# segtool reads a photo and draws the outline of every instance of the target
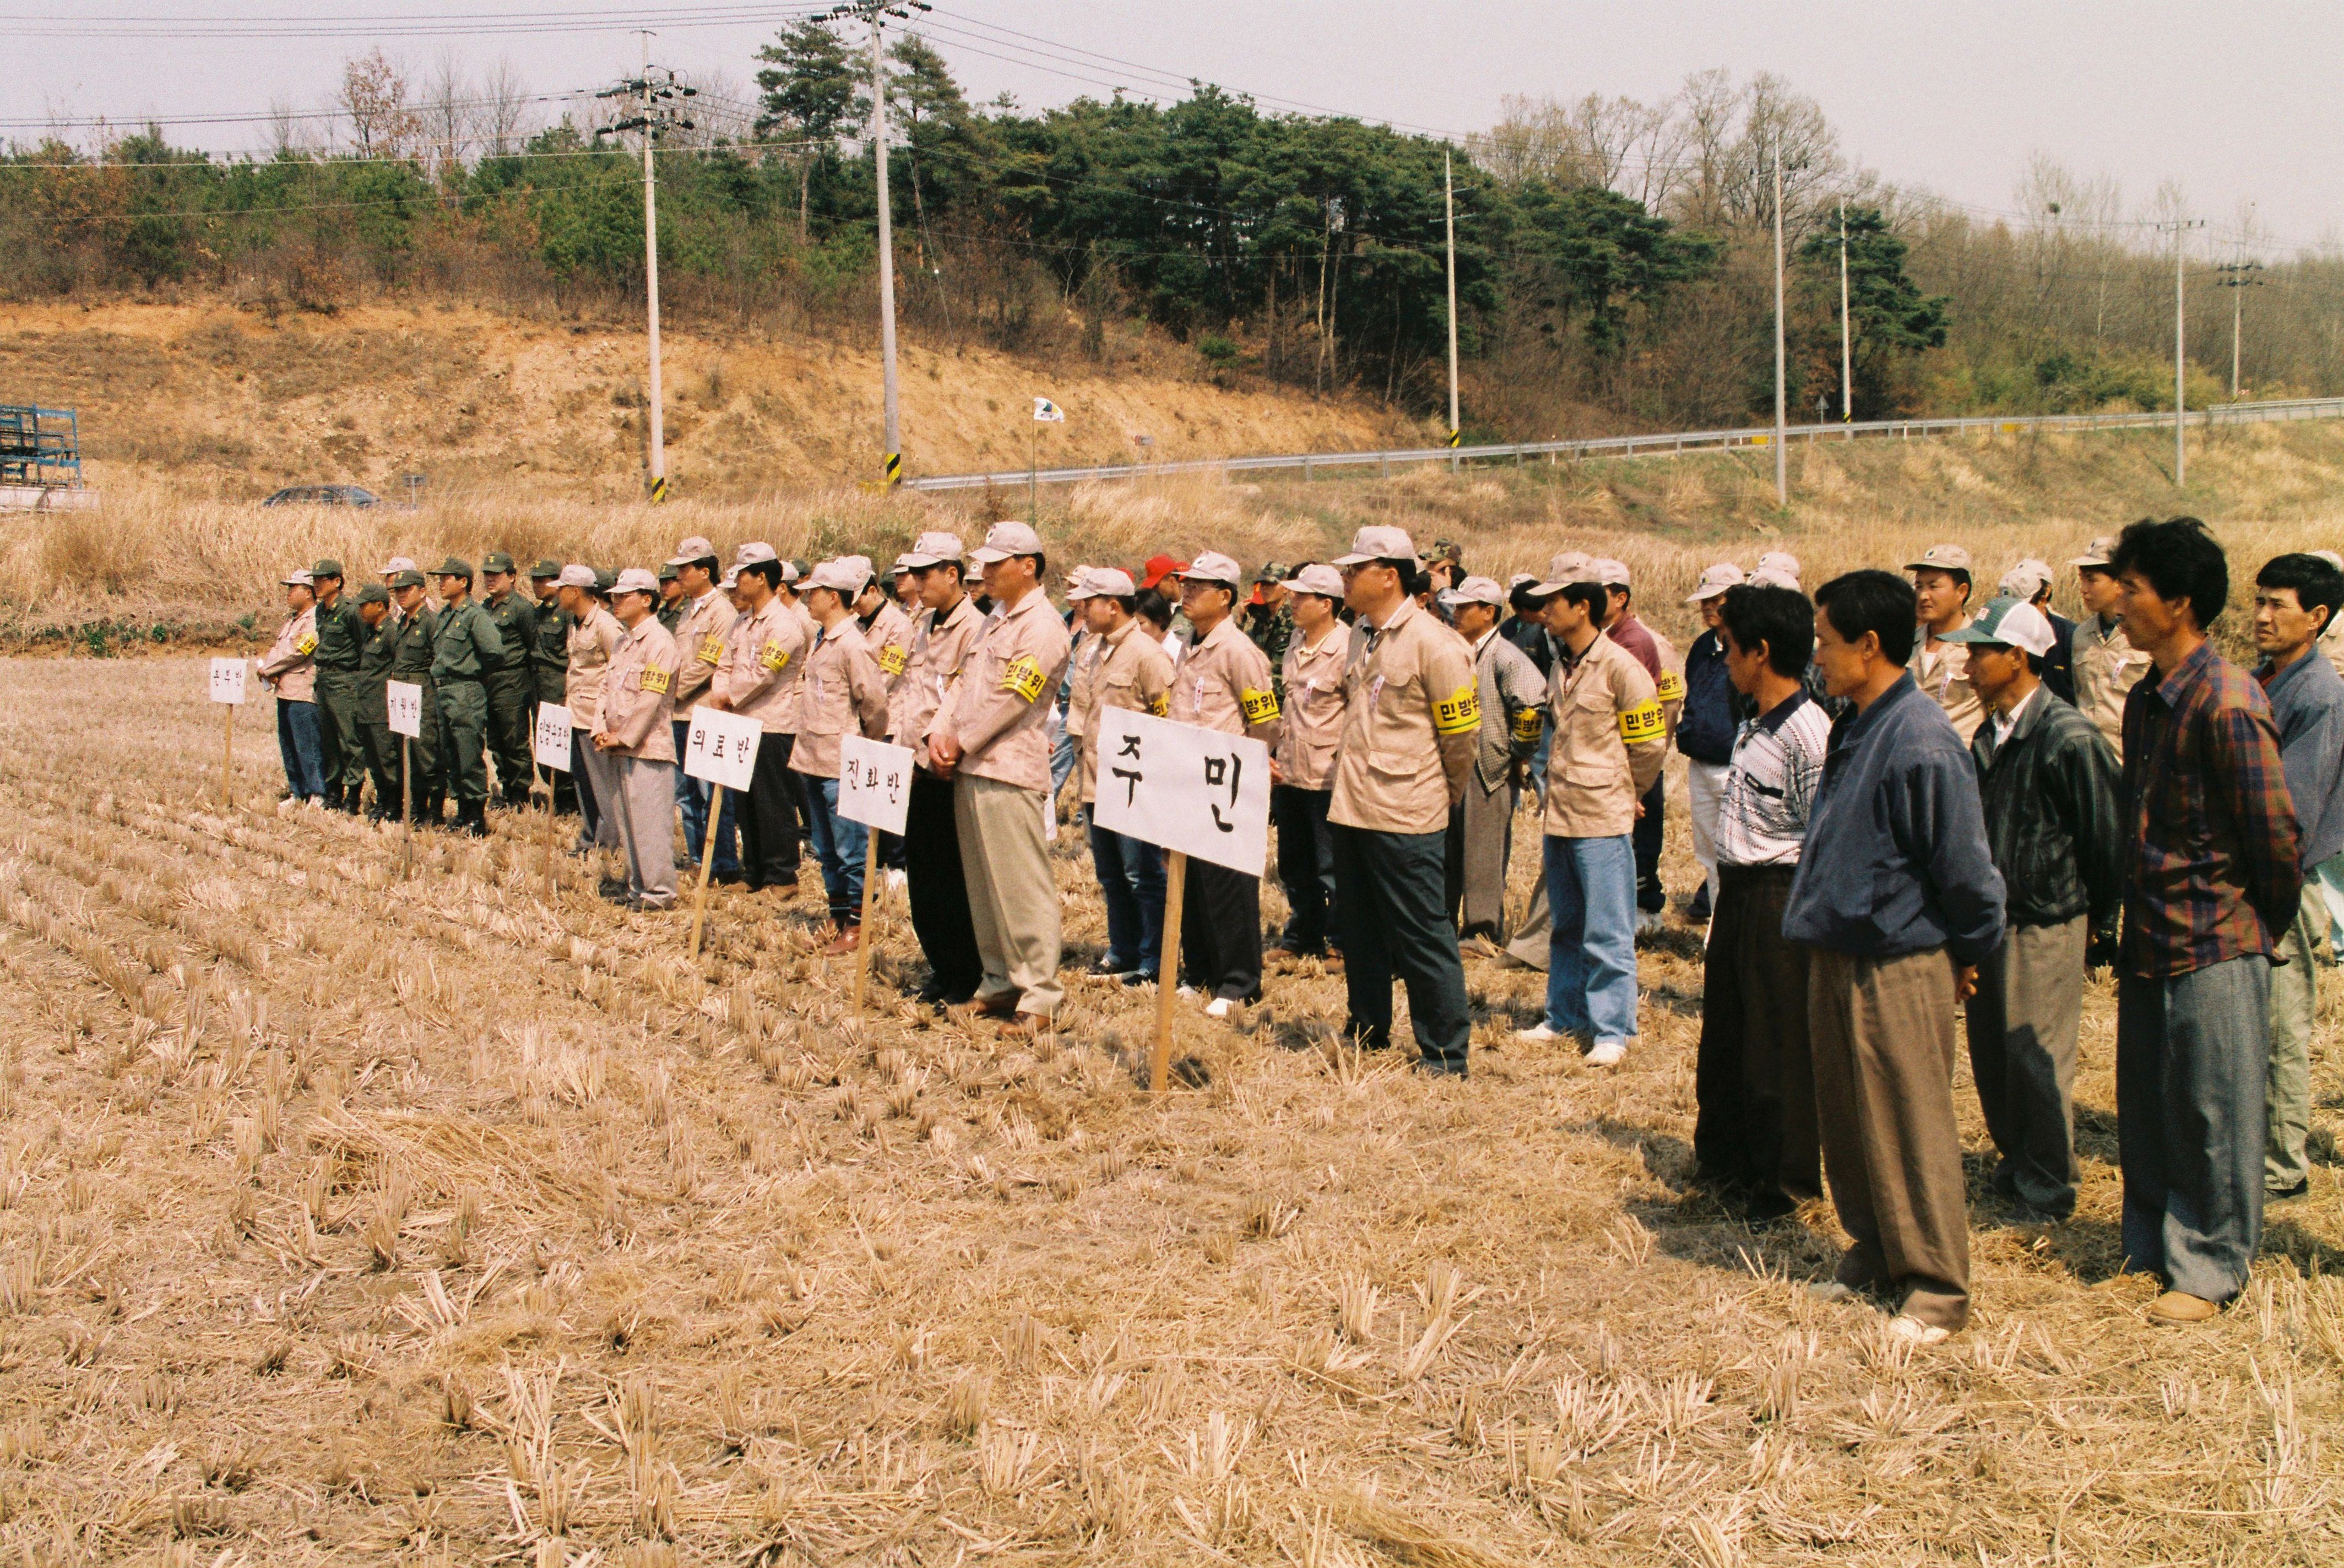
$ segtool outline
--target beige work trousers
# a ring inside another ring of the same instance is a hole
[[[982,1002],[1015,993],[1019,1012],[1049,1017],[1064,998],[1057,976],[1061,948],[1060,905],[1044,835],[1043,814],[1050,800],[1043,793],[989,779],[960,774],[953,783],[954,810],[974,932],[984,971],[975,997]]]

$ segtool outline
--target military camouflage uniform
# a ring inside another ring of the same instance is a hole
[[[489,747],[495,761],[500,804],[518,808],[527,806],[533,773],[533,732],[538,673],[536,667],[540,611],[526,594],[516,589],[481,603],[481,609],[496,627],[503,649],[492,666],[484,662],[483,683],[487,699]]]
[[[490,670],[501,667],[506,651],[490,614],[468,597],[462,602],[443,608],[434,628],[431,673],[437,694],[440,762],[446,789],[456,797],[459,824],[470,828],[483,821],[488,788],[485,757],[490,703],[484,680]]]
[[[1244,606],[1242,614],[1243,629],[1269,662],[1272,673],[1274,693],[1282,706],[1285,695],[1283,666],[1285,652],[1291,641],[1294,628],[1289,597],[1273,612],[1264,605],[1250,603]]]

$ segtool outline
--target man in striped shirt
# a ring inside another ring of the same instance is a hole
[[[1695,1151],[1702,1177],[1759,1220],[1788,1214],[1801,1200],[1820,1196],[1818,1134],[1807,1018],[1807,949],[1783,939],[1782,919],[1829,742],[1829,721],[1803,684],[1814,642],[1814,608],[1803,593],[1786,587],[1735,585],[1723,594],[1719,627],[1729,679],[1759,710],[1737,729],[1721,794],[1714,839],[1720,887],[1705,963],[1702,1022],[1697,1059]]]

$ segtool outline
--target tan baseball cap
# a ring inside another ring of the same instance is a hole
[[[1038,556],[1045,553],[1043,543],[1036,531],[1026,523],[1015,521],[1000,521],[989,528],[983,545],[969,553],[969,560],[980,565],[987,564],[1022,555]]]
[[[1373,561],[1389,560],[1406,561],[1420,570],[1422,563],[1407,531],[1399,528],[1388,525],[1376,525],[1360,529],[1354,534],[1349,552],[1335,559],[1332,564],[1338,567],[1362,565]]]
[[[716,558],[718,552],[708,539],[699,536],[692,536],[683,539],[679,544],[677,553],[667,560],[666,565],[678,567]]]
[[[1733,587],[1743,584],[1747,580],[1741,568],[1733,562],[1718,562],[1706,568],[1694,592],[1687,596],[1685,603],[1697,603],[1722,595]]]
[[[803,590],[829,589],[847,599],[858,593],[869,574],[855,564],[854,558],[834,558],[819,563],[803,583]]]
[[[1941,544],[1929,547],[1919,559],[1906,563],[1907,571],[1934,570],[1968,574],[1974,571],[1972,557],[1966,548],[1957,544]]]
[[[1758,561],[1756,570],[1771,571],[1786,575],[1794,582],[1801,576],[1801,564],[1795,556],[1787,551],[1777,551],[1763,553]]]
[[[1607,585],[1630,586],[1632,582],[1629,567],[1624,562],[1610,558],[1600,558],[1592,561],[1591,566],[1599,580]]]
[[[1305,566],[1283,584],[1290,591],[1313,594],[1339,602],[1345,597],[1342,577],[1338,568],[1324,562],[1314,562]]]
[[[280,585],[297,585],[315,588],[315,577],[313,572],[307,570],[296,570],[280,579]]]
[[[589,564],[571,563],[561,566],[557,576],[559,586],[578,588],[591,591],[597,587],[598,582],[594,570]]]
[[[752,564],[778,561],[777,553],[770,544],[761,541],[750,541],[743,544],[737,549],[734,564],[735,570]]]
[[[965,560],[965,549],[959,536],[945,531],[924,531],[918,536],[912,550],[902,558],[901,564],[911,569],[923,569],[948,561],[956,562]]]
[[[1207,551],[1198,554],[1182,574],[1184,581],[1193,582],[1208,582],[1236,589],[1245,582],[1243,572],[1234,559],[1219,552]]]
[[[1542,597],[1557,593],[1571,582],[1601,582],[1592,561],[1584,551],[1571,551],[1562,552],[1551,558],[1546,578],[1533,584],[1531,592]]]
[[[1127,598],[1134,596],[1137,590],[1129,573],[1119,568],[1086,567],[1078,572],[1076,583],[1066,594],[1069,602],[1100,597]]]
[[[2067,564],[2072,568],[2110,569],[2118,542],[2116,536],[2100,536],[2090,541],[2084,553],[2068,561]]]
[[[2016,562],[2002,575],[1998,586],[2001,594],[2029,601],[2055,582],[2055,574],[2048,562],[2039,558],[2026,558]]]
[[[659,592],[659,580],[651,571],[641,567],[630,567],[620,572],[611,592],[615,595],[634,592],[642,592],[656,596]]]
[[[1452,608],[1464,603],[1479,603],[1496,608],[1504,608],[1509,602],[1507,591],[1492,578],[1481,575],[1470,575],[1454,587],[1438,595],[1440,602]]]

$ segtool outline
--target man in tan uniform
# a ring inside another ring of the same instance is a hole
[[[326,794],[314,657],[318,644],[314,576],[308,570],[296,570],[283,579],[289,612],[269,652],[256,665],[261,683],[275,694],[277,726],[288,797],[300,804],[322,807]]]
[[[868,569],[852,558],[822,562],[807,581],[802,598],[821,630],[806,657],[800,698],[799,735],[788,765],[801,776],[813,820],[814,847],[823,879],[834,936],[824,954],[833,957],[853,952],[859,944],[867,843],[865,824],[837,815],[842,737],[851,732],[871,740],[884,735],[887,704],[884,678],[853,612],[852,603],[868,580]]]
[[[806,641],[799,620],[777,596],[783,571],[771,545],[759,541],[741,545],[736,562],[736,590],[746,608],[729,632],[724,656],[706,701],[717,708],[759,720],[762,733],[747,802],[739,817],[743,875],[752,892],[770,886],[794,890],[798,880],[797,815],[785,779],[796,740],[795,731],[783,727],[799,705],[796,689],[805,665]]]
[[[1551,926],[1546,1016],[1516,1037],[1541,1043],[1572,1037],[1590,1041],[1589,1066],[1616,1066],[1637,1036],[1635,862],[1631,835],[1643,797],[1665,764],[1667,731],[1653,680],[1642,663],[1600,629],[1610,604],[1603,585],[1574,580],[1577,563],[1566,555],[1551,563],[1548,579],[1533,586],[1558,649],[1550,679],[1549,723],[1552,730],[1545,807],[1545,870]]]
[[[1468,1070],[1470,1019],[1456,934],[1444,905],[1446,822],[1467,785],[1480,718],[1473,667],[1463,642],[1416,603],[1408,588],[1424,568],[1406,531],[1378,525],[1358,531],[1349,551],[1333,562],[1342,572],[1348,605],[1359,614],[1345,673],[1346,706],[1329,814],[1344,946],[1349,1011],[1345,1034],[1369,1049],[1389,1047],[1394,976],[1407,986],[1412,1023],[1425,1068],[1463,1076]]]
[[[905,559],[924,606],[915,623],[895,736],[916,754],[905,827],[907,895],[913,926],[932,971],[918,997],[924,1005],[959,1005],[973,997],[984,977],[963,865],[950,774],[938,770],[927,748],[930,733],[985,620],[965,592],[963,574],[964,546],[953,533],[923,532]]]
[[[1515,805],[1519,798],[1521,775],[1542,733],[1546,681],[1527,654],[1500,633],[1499,622],[1508,605],[1508,592],[1491,578],[1472,574],[1439,596],[1439,602],[1473,656],[1480,713],[1473,776],[1449,824],[1447,899],[1461,938],[1493,955],[1505,939],[1504,898]]]
[[[1182,604],[1197,637],[1176,669],[1168,712],[1172,720],[1226,733],[1248,734],[1274,749],[1279,735],[1279,711],[1268,657],[1234,616],[1245,576],[1234,559],[1208,551],[1198,555],[1182,578]],[[1217,1018],[1259,999],[1262,954],[1258,876],[1202,861],[1190,863],[1180,918],[1184,990],[1207,993],[1207,1012]]]
[[[672,632],[681,663],[674,679],[672,745],[679,757],[687,744],[692,711],[709,692],[739,612],[716,583],[720,562],[712,544],[705,537],[685,538],[667,563],[675,569],[682,609]],[[684,849],[692,865],[702,862],[713,784],[690,776],[678,767],[674,779],[684,833]],[[734,814],[735,792],[727,792],[720,812],[712,877],[721,884],[741,881]]]
[[[2072,639],[2072,665],[2076,707],[2096,727],[2122,759],[2124,710],[2128,693],[2152,663],[2148,653],[2133,648],[2123,628],[2122,616],[2127,593],[2111,565],[2117,540],[2111,536],[2094,539],[2084,553],[2068,561],[2078,572],[2079,592],[2086,613],[2077,624]]]
[[[1052,808],[1046,720],[1069,653],[1070,636],[1041,585],[1047,561],[1039,537],[1026,523],[1000,522],[969,558],[982,569],[984,590],[997,607],[967,654],[954,690],[928,737],[930,759],[940,775],[953,778],[955,821],[974,932],[985,975],[971,1005],[975,1015],[1015,1017],[1001,1027],[1004,1037],[1030,1037],[1047,1029],[1063,995],[1056,975],[1061,940],[1059,903],[1044,836],[1043,813]]]
[[[1109,708],[1167,716],[1173,668],[1169,656],[1132,613],[1137,590],[1127,572],[1114,569],[1087,568],[1067,597],[1079,607],[1089,632],[1076,703],[1069,707],[1068,728],[1077,737],[1079,800],[1086,810],[1094,867],[1102,889],[1108,933],[1107,949],[1092,972],[1137,986],[1159,975],[1166,894],[1164,855],[1157,845],[1099,826],[1095,814],[1099,754],[1097,715]]]
[[[627,633],[606,604],[595,570],[581,562],[565,565],[558,577],[561,608],[570,619],[564,682],[566,704],[571,715],[573,764],[582,823],[575,848],[581,855],[597,848],[623,848],[616,806],[620,781],[617,759],[593,744],[611,659]]]
[[[913,633],[912,618],[894,595],[893,571],[886,579],[872,573],[868,561],[860,556],[848,558],[864,565],[866,582],[852,605],[860,629],[878,665],[888,697],[888,713],[884,738],[894,740],[900,693],[909,668],[909,652]],[[904,840],[898,835],[882,832],[880,857],[890,890],[902,886],[905,881]]]
[[[1352,637],[1338,613],[1345,597],[1342,573],[1332,565],[1312,562],[1284,583],[1294,622],[1283,656],[1282,733],[1272,758],[1271,815],[1277,830],[1278,873],[1288,903],[1290,916],[1270,956],[1279,960],[1327,953],[1330,966],[1341,961],[1335,888],[1332,835],[1328,824],[1337,752],[1345,717],[1345,675]]]
[[[1910,672],[1916,684],[1943,708],[1965,747],[1985,718],[1985,709],[1967,678],[1968,644],[1945,641],[1949,634],[1969,625],[1967,608],[1972,592],[1972,559],[1966,548],[1956,544],[1933,545],[1906,568],[1913,574],[1920,633]]]
[[[611,653],[592,744],[617,763],[616,800],[611,804],[629,864],[629,897],[638,906],[650,911],[672,907],[675,894],[673,825],[675,750],[672,722],[672,691],[678,660],[677,644],[655,617],[659,582],[649,571],[632,567],[620,573],[612,593],[614,614],[627,633]]]

